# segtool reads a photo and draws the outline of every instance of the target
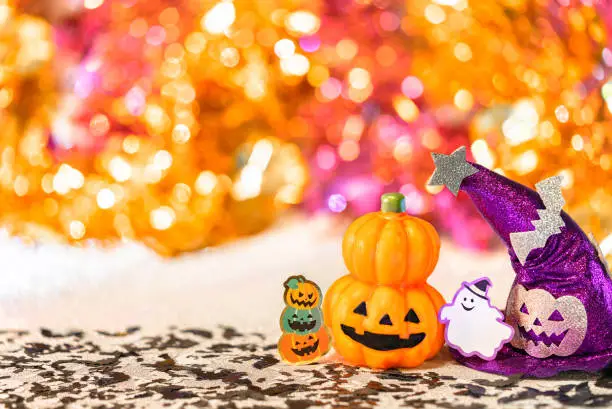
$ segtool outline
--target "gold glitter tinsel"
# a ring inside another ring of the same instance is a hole
[[[603,252],[612,255],[612,184],[609,177],[612,167],[612,53],[610,38],[612,8],[605,2],[534,0],[471,1],[467,0],[314,0],[147,0],[19,1],[0,0],[0,114],[4,131],[0,146],[0,225],[15,234],[36,239],[50,237],[72,243],[137,240],[166,255],[193,250],[263,229],[287,206],[301,202],[309,172],[301,152],[307,153],[313,180],[306,200],[307,209],[363,212],[382,191],[393,186],[411,197],[411,212],[434,214],[459,242],[484,248],[489,230],[480,224],[470,225],[468,241],[464,222],[454,223],[443,209],[445,199],[422,187],[426,173],[420,161],[432,150],[451,150],[469,140],[474,160],[528,185],[556,174],[563,174],[567,210],[602,243]]]
[[[52,75],[51,60],[54,54],[54,48],[51,38],[51,27],[43,19],[18,12],[8,0],[0,1],[0,122],[2,126],[2,134],[0,148],[0,212],[2,224],[14,229],[18,224],[23,232],[35,230],[36,222],[35,212],[27,198],[31,192],[40,189],[40,180],[32,173],[33,169],[47,168],[53,164],[51,158],[45,154],[43,148],[46,142],[45,130],[49,127],[55,96],[55,82]]]
[[[595,7],[576,2],[562,7],[556,2],[526,0],[494,2],[478,2],[462,0],[437,1],[419,0],[407,2],[407,14],[403,28],[421,40],[415,44],[412,69],[424,83],[426,97],[433,103],[459,113],[468,121],[472,153],[476,161],[529,185],[556,174],[564,175],[564,195],[568,203],[566,209],[587,229],[591,230],[606,248],[612,249],[612,226],[612,184],[609,177],[612,167],[612,119],[606,99],[612,92],[612,83],[605,85],[611,73],[612,54],[607,47],[606,31]],[[448,112],[440,110],[440,116]]]
[[[284,22],[292,13],[300,11],[310,25],[317,20],[313,13],[295,8],[296,2],[207,1],[195,8],[190,1],[178,1],[170,8],[165,1],[140,1],[132,2],[84,2],[109,19],[83,54],[73,50],[55,61],[78,60],[69,70],[63,65],[52,71],[48,65],[53,53],[46,24],[36,18],[16,15],[15,9],[8,7],[2,35],[2,89],[0,93],[4,132],[10,131],[9,139],[3,136],[0,202],[3,224],[15,233],[35,238],[51,237],[77,244],[92,239],[109,243],[119,238],[141,241],[161,254],[170,255],[203,247],[257,231],[270,224],[281,209],[299,202],[307,179],[306,165],[297,146],[286,140],[299,138],[301,129],[294,110],[303,94],[304,58],[282,66],[273,49],[277,40],[301,34],[298,28]],[[49,121],[45,103],[24,101],[28,85],[44,88],[46,82],[69,83],[53,107],[53,121]],[[38,30],[35,44],[26,41],[33,30]],[[39,114],[22,112],[33,105]],[[51,132],[42,131],[47,124]]]

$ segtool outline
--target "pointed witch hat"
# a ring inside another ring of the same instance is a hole
[[[536,184],[537,192],[478,165],[466,161],[465,146],[448,155],[432,153],[436,168],[429,185],[446,185],[456,197],[460,189],[467,193],[483,217],[508,247],[511,263],[516,275],[506,306],[505,321],[514,327],[515,335],[510,344],[505,345],[494,360],[486,361],[476,357],[467,358],[451,349],[454,357],[461,363],[474,369],[506,375],[519,374],[540,377],[554,376],[557,372],[572,370],[597,371],[612,365],[612,280],[606,263],[597,244],[586,235],[571,217],[561,210],[564,203],[560,190],[561,177],[553,177]]]
[[[488,278],[484,278],[472,283],[463,283],[464,287],[468,289],[471,293],[483,299],[487,299],[488,288],[492,285]]]

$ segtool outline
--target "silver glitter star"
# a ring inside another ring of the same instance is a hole
[[[463,179],[479,171],[466,161],[466,148],[463,146],[456,150],[450,155],[446,155],[432,152],[432,157],[435,164],[436,168],[428,184],[430,186],[434,186],[445,185],[456,197],[460,188]]]
[[[531,250],[544,247],[549,237],[560,232],[560,228],[565,225],[560,213],[565,202],[561,192],[562,176],[554,176],[539,182],[535,185],[538,193],[546,209],[537,209],[540,220],[532,220],[531,222],[536,228],[534,231],[510,233],[510,239],[512,247],[519,260],[523,266]]]

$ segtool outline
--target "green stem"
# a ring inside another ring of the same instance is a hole
[[[403,194],[399,193],[386,193],[381,196],[381,212],[388,212],[401,213],[406,211],[405,203],[405,198]]]

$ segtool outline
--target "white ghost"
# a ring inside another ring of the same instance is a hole
[[[446,324],[445,337],[447,344],[456,349],[463,355],[467,357],[476,355],[485,360],[493,360],[503,345],[512,339],[514,332],[513,328],[503,321],[504,317],[501,311],[491,305],[487,293],[491,283],[488,278],[481,278],[469,283],[465,282],[455,295],[452,302],[443,306],[440,311],[439,317],[441,322]]]

